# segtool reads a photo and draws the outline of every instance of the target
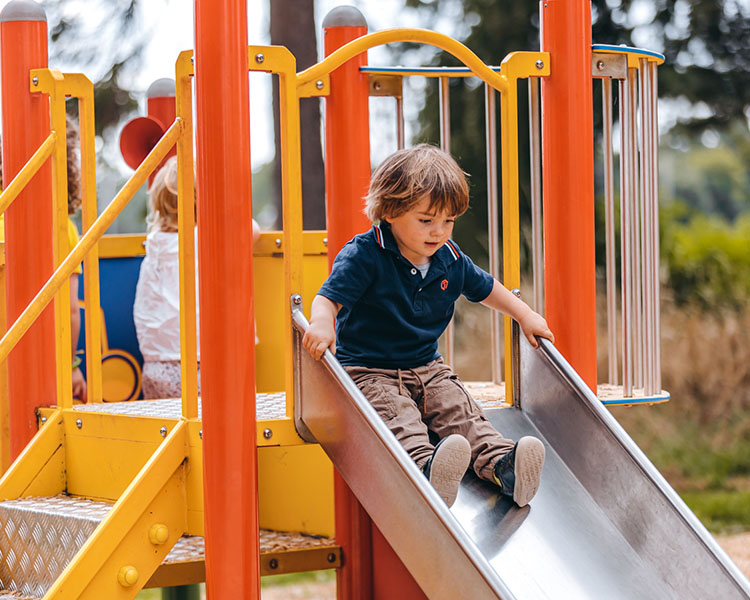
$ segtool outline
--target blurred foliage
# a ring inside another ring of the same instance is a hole
[[[662,210],[662,259],[666,274],[666,282],[673,291],[675,301],[679,304],[694,302],[703,308],[727,307],[738,309],[747,306],[750,298],[750,253],[747,248],[750,237],[750,213],[743,214],[733,224],[720,217],[694,212],[683,203],[676,203]]]
[[[101,136],[106,129],[117,125],[138,107],[137,97],[124,85],[124,75],[137,69],[143,64],[143,52],[152,35],[152,29],[143,20],[139,8],[143,0],[98,0],[94,3],[69,3],[52,0],[46,0],[41,3],[47,15],[50,38],[50,65],[57,67],[74,64],[76,70],[86,72],[94,84],[96,124],[96,134]],[[69,103],[69,112],[74,114],[78,111],[74,103]]]

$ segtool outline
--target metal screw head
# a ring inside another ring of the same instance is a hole
[[[323,239],[323,245],[327,247],[328,242],[328,238],[326,237],[324,238]]]
[[[538,70],[542,70],[544,67],[544,62],[540,59],[535,62],[535,65]]]
[[[166,426],[162,426],[160,429],[160,434],[162,437],[166,437],[167,433],[167,428]]]
[[[203,429],[199,430],[199,439],[202,439],[202,430]]]
[[[81,420],[80,418],[76,420],[76,427],[79,429],[83,428],[82,427],[82,418]]]
[[[47,418],[46,416],[42,416],[40,420],[42,424],[45,424],[47,422]]]
[[[320,80],[316,81],[315,85],[318,90],[322,90],[324,87],[324,82]]]
[[[194,65],[195,60],[194,56],[191,56],[190,61],[192,66],[193,65]]]
[[[276,238],[275,240],[275,244],[277,248],[280,248],[282,243],[282,241],[280,238]]]
[[[327,561],[330,563],[334,563],[336,560],[336,554],[332,552],[327,554]]]
[[[278,560],[274,558],[272,558],[269,562],[269,567],[274,570],[278,568]]]
[[[265,58],[263,54],[261,53],[259,53],[255,55],[255,59],[256,63],[261,64],[264,62]]]
[[[271,429],[267,428],[263,430],[263,435],[265,439],[271,439],[273,435],[273,433]]]
[[[599,71],[603,71],[605,69],[605,65],[603,61],[599,60],[601,61],[597,61],[596,66]]]
[[[32,79],[32,83],[34,86],[38,86],[39,82],[39,78],[36,76],[35,75]]]

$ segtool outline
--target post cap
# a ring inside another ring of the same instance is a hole
[[[367,28],[367,23],[365,18],[361,12],[356,7],[347,5],[337,7],[328,12],[322,23],[323,29],[334,27],[363,27]]]
[[[4,22],[21,21],[47,21],[46,14],[42,6],[32,0],[11,0],[0,12],[0,23]]]
[[[149,87],[146,94],[146,98],[171,97],[175,97],[175,89],[176,87],[175,80],[170,78],[161,78],[154,81]]]

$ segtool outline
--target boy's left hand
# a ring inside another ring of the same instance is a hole
[[[519,319],[519,323],[524,334],[533,348],[538,348],[538,343],[535,336],[543,337],[554,343],[554,335],[550,329],[546,321],[542,316],[530,309],[522,319]]]

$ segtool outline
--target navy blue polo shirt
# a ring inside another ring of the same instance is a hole
[[[331,273],[318,293],[341,305],[336,324],[337,358],[344,365],[392,369],[418,367],[438,358],[438,339],[452,319],[455,302],[462,293],[470,301],[479,302],[487,298],[492,290],[494,281],[492,276],[478,267],[450,239],[432,256],[430,268],[425,278],[401,253],[387,223],[382,223],[365,233],[357,235],[343,247],[334,261]]]

